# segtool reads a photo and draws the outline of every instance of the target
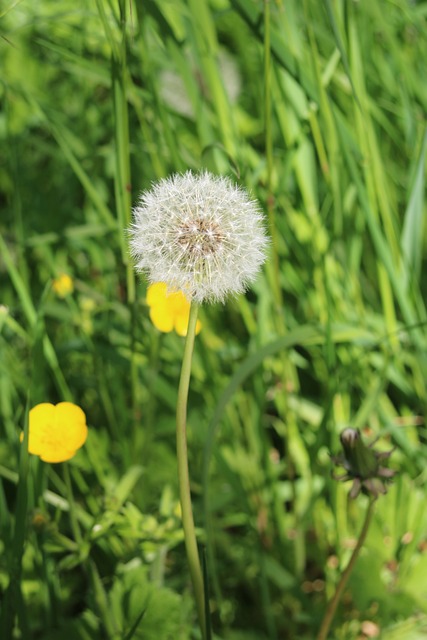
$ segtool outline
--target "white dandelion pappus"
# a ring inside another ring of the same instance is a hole
[[[152,189],[143,193],[138,204],[133,211],[134,220],[130,230],[130,244],[137,270],[145,272],[150,282],[165,282],[171,292],[182,291],[187,298],[198,303],[224,301],[227,295],[235,295],[244,291],[254,279],[265,259],[268,242],[265,231],[263,216],[256,201],[251,200],[245,191],[225,177],[215,176],[207,172],[196,174],[189,171],[182,175],[176,174],[153,185]]]

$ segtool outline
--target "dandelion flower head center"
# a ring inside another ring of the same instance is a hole
[[[219,226],[213,221],[200,217],[193,220],[183,220],[177,231],[177,242],[182,245],[184,250],[197,257],[201,256],[206,257],[219,251],[225,238],[225,234],[221,230]]]

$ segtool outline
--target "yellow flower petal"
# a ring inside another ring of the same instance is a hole
[[[189,317],[189,313],[185,314],[181,314],[176,317],[175,322],[175,330],[178,335],[185,337],[187,334]],[[195,329],[196,336],[200,331],[202,326],[200,321],[197,319],[196,326],[196,331]]]
[[[174,327],[177,334],[181,336],[186,336],[187,334],[190,308],[188,304],[188,308],[182,309],[180,313],[175,316],[175,325]],[[195,329],[196,336],[200,331],[202,326],[200,321],[197,319],[196,326],[196,331]]]
[[[159,282],[148,286],[146,301],[150,308],[150,317],[156,328],[163,332],[167,333],[175,329],[179,336],[184,336],[187,334],[188,323],[190,307],[190,303],[182,292],[167,293],[167,284]],[[196,327],[196,334],[200,332],[201,324],[198,320]]]
[[[86,416],[82,409],[78,406],[69,402],[62,402],[55,405],[58,430],[61,429],[61,434],[66,442],[67,449],[79,449],[86,441],[88,432],[86,424]]]
[[[166,297],[167,289],[167,284],[160,282],[153,284],[149,286],[147,290],[146,301],[150,307],[159,303],[163,303]]]
[[[34,407],[29,414],[29,453],[40,456],[45,462],[60,462],[70,459],[84,443],[87,437],[86,417],[81,408],[72,403],[63,402],[56,405],[48,403],[42,403]]]
[[[58,278],[54,279],[52,286],[54,291],[59,297],[64,298],[68,295],[73,292],[74,288],[74,284],[72,278],[67,274],[61,274]]]
[[[182,313],[176,316],[175,319],[175,327],[174,327],[177,334],[181,336],[186,336],[187,334],[188,325],[189,317],[189,312],[187,313]]]
[[[77,452],[76,450],[72,450],[60,449],[53,448],[51,449],[47,449],[41,456],[40,454],[40,459],[45,462],[51,463],[55,463],[64,462],[72,458]]]
[[[166,299],[170,309],[173,314],[179,314],[187,312],[189,313],[190,305],[189,301],[186,298],[182,292],[177,292],[168,295]]]
[[[168,333],[172,331],[174,327],[174,319],[172,315],[169,311],[166,305],[158,305],[150,309],[150,318],[155,327],[159,330],[163,332]]]

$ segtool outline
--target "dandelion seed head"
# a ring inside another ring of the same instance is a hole
[[[169,291],[181,291],[186,297],[199,303],[204,302],[224,301],[227,295],[235,295],[244,291],[254,279],[265,259],[268,242],[265,232],[263,216],[257,203],[249,198],[247,193],[227,178],[215,176],[207,172],[195,175],[190,171],[182,175],[176,174],[153,185],[152,189],[143,193],[133,212],[134,218],[130,231],[130,244],[137,270],[146,273],[150,282],[165,282]]]

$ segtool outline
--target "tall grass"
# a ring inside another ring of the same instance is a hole
[[[314,638],[364,520],[368,496],[348,501],[349,486],[332,480],[330,455],[339,449],[339,433],[346,424],[364,429],[368,440],[380,436],[380,447],[396,446],[391,465],[399,472],[387,495],[379,498],[368,536],[337,612],[330,637],[342,640],[363,637],[363,623],[373,622],[385,639],[422,638],[427,624],[425,499],[427,339],[425,289],[426,15],[424,4],[407,0],[268,2],[245,0],[117,2],[7,2],[0,12],[1,57],[0,168],[0,436],[0,590],[11,593],[10,582],[18,585],[10,613],[17,638],[196,638],[198,632],[182,538],[174,445],[174,418],[183,341],[175,334],[160,334],[149,320],[144,282],[135,280],[124,233],[139,192],[171,172],[205,169],[234,177],[261,201],[272,236],[270,263],[247,296],[201,310],[203,328],[196,341],[189,406],[189,451],[197,535],[206,549],[214,638],[245,639]],[[18,437],[26,424],[26,405],[71,400],[85,409],[90,431],[87,444],[71,462],[52,466],[27,457]],[[63,272],[73,277],[74,292],[61,300],[49,286]]]

